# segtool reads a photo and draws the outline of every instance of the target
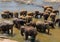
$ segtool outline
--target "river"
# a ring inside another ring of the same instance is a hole
[[[31,5],[25,4],[21,4],[23,3],[13,1],[9,2],[0,2],[0,12],[4,10],[17,11],[21,12],[20,11],[22,10],[33,11],[37,10],[41,12],[43,12],[43,8],[42,7],[38,7],[44,5],[50,5],[54,7],[54,9],[56,9],[60,10],[60,3],[54,3],[56,2],[53,3],[49,2],[51,3],[47,2],[44,2],[44,0],[34,0],[33,3],[34,5],[29,4]],[[37,6],[37,5],[38,5],[38,6]]]

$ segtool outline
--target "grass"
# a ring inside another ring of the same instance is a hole
[[[38,31],[38,34],[36,38],[37,42],[60,42],[60,28],[56,26],[55,25],[55,29],[50,29],[50,35],[43,33],[39,33]],[[8,36],[9,39],[15,40],[19,42],[24,42],[24,37],[21,36],[20,31],[19,29],[18,31],[18,29],[14,27],[13,30],[14,30],[13,34],[14,33],[13,35],[15,36]],[[33,21],[36,21],[40,19],[38,19],[33,19]],[[42,19],[39,20],[43,21],[43,17]],[[50,18],[49,19],[50,21]]]

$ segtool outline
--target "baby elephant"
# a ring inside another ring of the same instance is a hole
[[[25,40],[28,40],[28,36],[31,36],[31,42],[35,42],[35,39],[37,34],[37,30],[29,24],[26,26],[22,26],[21,29],[21,34],[23,37],[25,33]],[[24,33],[24,34],[23,35],[23,33]]]

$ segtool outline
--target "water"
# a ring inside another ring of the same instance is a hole
[[[54,9],[59,9],[60,10],[59,6],[60,8],[60,3],[53,3],[45,2],[42,0],[34,0],[33,2],[35,5],[33,5],[22,4],[19,2],[12,1],[10,2],[0,2],[0,12],[4,10],[17,11],[21,12],[20,11],[22,10],[33,11],[37,10],[41,12],[43,12],[43,8],[38,6],[35,6],[37,5],[41,5],[39,6],[46,5],[50,5],[54,7]]]

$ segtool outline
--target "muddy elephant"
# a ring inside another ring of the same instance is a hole
[[[0,26],[0,30],[4,32],[2,33],[5,33],[13,35],[13,23],[9,21],[4,21],[0,23],[1,25]]]
[[[59,18],[55,20],[55,25],[57,23],[60,28],[60,18]]]
[[[54,8],[51,6],[42,6],[43,9],[44,7],[44,13],[46,9],[47,11],[47,8],[51,8],[49,10]]]
[[[19,15],[18,12],[13,12],[13,17],[18,18]]]
[[[44,11],[43,18],[44,16],[44,20],[48,20],[49,14],[45,12]]]
[[[36,24],[37,31],[42,32],[44,32],[45,33],[47,29],[48,31],[48,35],[49,33],[49,29],[50,31],[48,23],[45,23],[41,21],[37,21]]]
[[[24,10],[20,12],[20,16],[23,16],[21,15],[26,16],[27,15],[27,11],[24,11]]]
[[[52,12],[56,14],[57,15],[59,15],[59,10],[53,10]]]
[[[56,14],[55,13],[51,13],[50,16],[52,22],[55,22]]]
[[[28,24],[25,26],[21,27],[21,34],[23,37],[25,33],[25,40],[28,40],[28,36],[32,37],[31,38],[31,42],[35,42],[35,41],[37,34],[37,30],[29,24]],[[23,35],[23,33],[24,33],[24,34]]]
[[[26,24],[26,21],[22,19],[18,18],[14,18],[13,21],[14,24],[16,28],[20,29],[20,26],[24,26],[22,25]]]

